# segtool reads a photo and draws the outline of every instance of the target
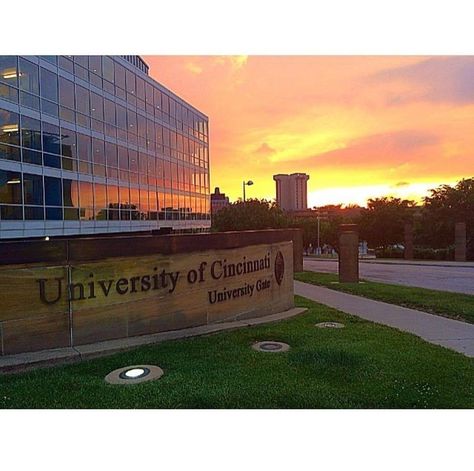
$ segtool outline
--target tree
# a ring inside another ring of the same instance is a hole
[[[454,187],[446,184],[430,190],[430,196],[425,197],[423,209],[416,233],[417,241],[420,245],[429,246],[433,248],[444,248],[454,244],[454,226],[456,222],[465,222],[467,229],[467,254],[469,259],[474,259],[474,178],[461,179]]]
[[[229,231],[252,230],[289,227],[289,219],[281,209],[274,203],[266,200],[251,199],[244,201],[239,201],[232,203],[218,211],[212,218],[212,231]]]
[[[370,247],[376,248],[381,247],[385,248],[388,246],[403,243],[404,239],[404,225],[412,219],[413,210],[416,206],[414,201],[391,197],[382,197],[367,200],[367,208],[362,209],[358,220],[361,239],[365,239]]]

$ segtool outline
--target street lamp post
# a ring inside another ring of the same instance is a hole
[[[317,245],[316,254],[320,256],[322,252],[320,244],[320,221],[321,219],[326,220],[327,218],[328,213],[326,212],[321,212],[316,206],[312,209],[316,210],[317,226]]]
[[[317,255],[321,255],[320,240],[320,215],[318,211],[317,218]]]
[[[245,179],[242,183],[243,191],[243,199],[244,203],[246,201],[246,197],[245,188],[246,186],[250,186],[254,184],[252,180],[248,180],[246,183]]]

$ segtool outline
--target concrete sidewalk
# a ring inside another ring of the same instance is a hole
[[[294,281],[295,294],[299,295],[349,314],[405,331],[416,335],[431,343],[443,346],[461,353],[470,357],[474,357],[474,324],[470,324],[419,311],[361,297],[302,282]]]

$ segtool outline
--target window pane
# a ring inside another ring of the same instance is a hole
[[[138,172],[138,155],[137,151],[130,149],[129,150],[129,165],[130,171],[134,172]]]
[[[86,89],[80,86],[76,85],[76,109],[80,112],[85,115],[89,115],[90,112],[89,107],[89,91]]]
[[[41,175],[26,174],[26,172],[23,177],[24,200],[25,204],[39,205],[43,205],[43,180]]]
[[[141,99],[141,100],[145,100],[145,84],[144,80],[139,77],[136,78],[137,97]]]
[[[103,98],[95,93],[91,92],[90,96],[91,100],[91,116],[96,119],[102,121],[103,121],[104,116],[103,109]]]
[[[0,218],[4,220],[21,220],[23,219],[22,208],[21,206],[1,206],[0,209]]]
[[[146,97],[145,99],[147,104],[149,104],[153,106],[154,101],[153,100],[153,96],[154,90],[152,85],[148,83],[145,84]]]
[[[76,181],[67,179],[63,179],[63,198],[64,206],[73,207],[79,207],[79,183]]]
[[[65,70],[72,74],[73,72],[73,63],[70,56],[60,56],[59,59],[59,66]]]
[[[0,203],[13,204],[22,204],[22,194],[21,175],[19,172],[15,172],[0,170]]]
[[[50,100],[54,102],[58,102],[58,79],[57,75],[44,68],[41,68],[41,96]]]
[[[117,149],[116,145],[108,142],[106,142],[105,145],[106,160],[107,166],[118,167],[117,150]]]
[[[133,133],[136,134],[137,132],[137,116],[135,112],[131,110],[127,109],[127,117],[128,127],[128,131]]]
[[[78,77],[85,81],[88,81],[89,79],[89,74],[88,69],[77,64],[75,64],[74,67],[74,74]]]
[[[109,57],[104,55],[103,60],[103,77],[110,82],[114,83],[114,64],[113,60]]]
[[[4,144],[0,144],[0,159],[5,159],[9,160],[20,161],[21,159],[20,152],[20,148]]]
[[[18,87],[17,59],[16,56],[0,56],[0,82],[16,87]]]
[[[116,124],[115,113],[115,103],[105,98],[104,102],[105,122],[109,124],[114,125]]]
[[[44,220],[44,207],[26,206],[25,209],[25,220]]]
[[[39,56],[43,59],[49,62],[54,65],[57,65],[57,62],[58,56]]]
[[[123,107],[119,105],[116,106],[117,120],[117,126],[121,129],[126,130],[127,128],[127,118],[126,109]]]
[[[68,157],[77,158],[76,134],[75,132],[68,129],[62,128],[61,131],[61,149],[62,155]]]
[[[26,116],[22,116],[21,121],[21,127],[22,143],[23,147],[27,147],[32,149],[41,150],[41,128],[40,121]]]
[[[93,159],[94,163],[105,164],[105,158],[104,141],[99,139],[94,138],[92,139],[93,153]]]
[[[60,76],[59,81],[59,93],[60,101],[61,105],[74,109],[74,85],[72,81],[67,80]]]
[[[125,68],[119,64],[115,62],[115,84],[123,89],[125,89]]]
[[[19,145],[19,118],[18,114],[8,111],[0,109],[0,142],[10,144]]]
[[[137,114],[137,121],[138,131],[138,135],[143,138],[146,138],[146,118],[139,114]]]
[[[87,68],[89,65],[89,57],[85,55],[77,55],[73,57],[75,63],[78,64],[83,67]]]
[[[89,56],[89,70],[96,74],[100,76],[102,75],[102,56]]]
[[[39,98],[36,96],[31,94],[24,91],[20,91],[20,103],[25,106],[36,110],[39,110]]]
[[[42,101],[41,99],[41,106],[43,113],[56,117],[58,117],[58,105],[55,104],[47,100],[43,99]]]
[[[22,58],[19,59],[20,79],[20,88],[23,90],[36,95],[39,95],[39,77],[38,66],[35,64]]]
[[[17,103],[18,103],[18,91],[17,89],[5,84],[0,82],[0,98]]]
[[[134,73],[128,70],[126,70],[126,89],[127,93],[131,93],[133,95],[137,94],[136,93],[135,76],[135,74]]]
[[[61,159],[59,155],[56,155],[45,153],[43,155],[43,162],[45,166],[57,168],[61,168]]]
[[[45,200],[45,204],[52,206],[62,206],[62,200],[61,179],[59,178],[44,176]]]
[[[118,151],[119,165],[120,169],[128,170],[129,166],[128,165],[128,152],[126,148],[118,146]]]
[[[45,122],[43,124],[43,151],[46,152],[59,155],[60,153],[60,142],[61,140],[59,127]]]
[[[61,220],[63,219],[62,210],[61,208],[46,208],[46,219],[49,220]]]
[[[28,163],[39,165],[42,165],[42,154],[41,152],[23,148],[22,150],[23,162]]]
[[[78,158],[85,161],[91,161],[91,138],[88,136],[81,134],[77,134],[78,154]]]
[[[106,185],[96,183],[94,186],[95,196],[94,202],[96,210],[102,210],[106,207],[107,203],[107,200]]]
[[[64,219],[67,220],[78,220],[80,219],[79,214],[79,209],[77,208],[65,208],[64,211]]]

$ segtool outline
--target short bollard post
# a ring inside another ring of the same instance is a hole
[[[404,226],[404,259],[406,260],[410,260],[414,259],[414,245],[413,224],[411,223],[406,223]]]
[[[339,283],[359,283],[359,238],[358,229],[356,224],[341,224],[339,227],[339,257],[338,261],[339,269]]]
[[[459,261],[461,262],[467,260],[467,250],[466,223],[464,222],[459,222],[455,224],[455,261]]]

